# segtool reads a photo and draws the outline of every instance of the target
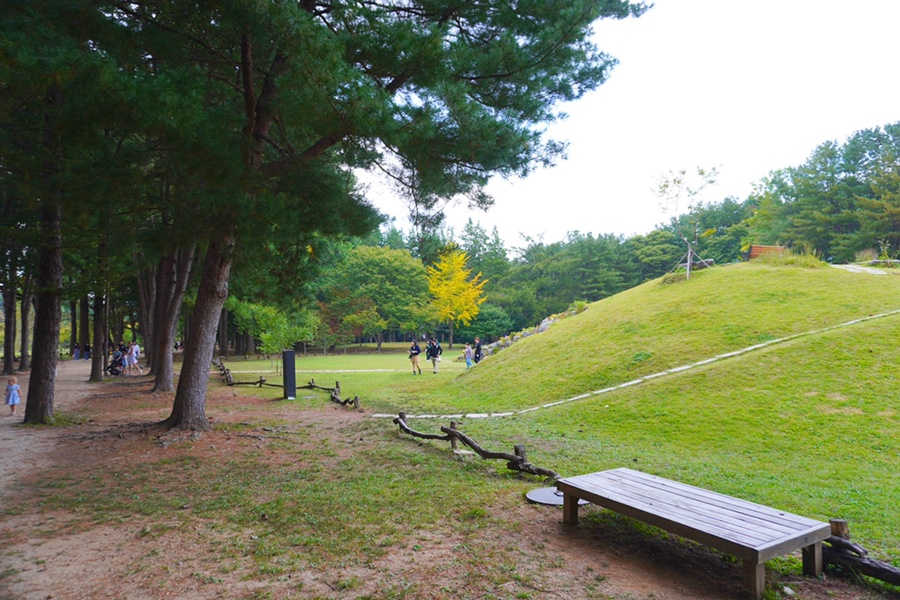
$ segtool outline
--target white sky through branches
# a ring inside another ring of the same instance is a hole
[[[488,212],[471,211],[462,205],[448,207],[446,223],[459,235],[469,217],[489,231],[496,225],[507,247],[525,246],[522,235],[550,243],[563,239],[569,231],[598,234],[644,234],[668,219],[654,190],[659,177],[671,170],[719,167],[719,184],[704,191],[703,200],[716,202],[730,195],[743,201],[758,181],[773,170],[800,165],[818,145],[831,139],[843,143],[852,132],[900,121],[900,48],[897,31],[900,26],[900,0],[857,0],[849,3],[836,0],[656,0],[655,6],[639,19],[598,22],[595,37],[597,47],[620,60],[607,82],[581,100],[563,107],[569,118],[552,126],[551,137],[569,142],[568,159],[521,180],[494,180],[488,188],[497,202]],[[397,217],[396,226],[407,231],[406,207],[385,188],[373,183],[370,196],[383,212]]]

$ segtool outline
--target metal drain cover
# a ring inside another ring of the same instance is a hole
[[[563,506],[563,493],[559,491],[554,487],[547,487],[529,491],[525,495],[529,502],[546,505],[552,505]],[[578,506],[588,504],[587,500],[579,499]]]

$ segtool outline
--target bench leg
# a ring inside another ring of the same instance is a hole
[[[744,581],[745,588],[750,592],[750,597],[756,600],[762,600],[765,584],[765,567],[764,563],[758,564],[746,558],[743,563]]]
[[[823,571],[823,560],[822,545],[820,541],[815,544],[802,548],[802,560],[803,574],[810,577],[818,577]]]
[[[563,523],[571,525],[577,525],[578,521],[578,498],[568,493],[563,493]]]

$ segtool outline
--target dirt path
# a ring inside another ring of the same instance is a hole
[[[35,428],[22,425],[31,372],[17,373],[18,382],[22,389],[22,401],[15,416],[10,416],[6,405],[2,406],[2,417],[0,417],[0,496],[5,496],[15,481],[17,472],[25,472],[48,466],[52,461],[52,452],[57,444],[61,434],[60,430],[52,428]],[[90,361],[70,361],[62,361],[58,366],[54,397],[54,409],[68,408],[90,396],[95,389],[88,382],[91,365]],[[1,380],[5,388],[6,377]]]
[[[855,273],[865,273],[875,275],[886,275],[887,271],[881,269],[851,264],[836,264],[831,266]]]

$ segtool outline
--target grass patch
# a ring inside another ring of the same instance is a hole
[[[485,447],[509,452],[515,443],[525,442],[533,463],[570,475],[626,465],[821,519],[836,517],[851,519],[856,533],[887,554],[900,548],[900,517],[891,508],[892,499],[900,497],[900,485],[892,474],[900,470],[896,366],[900,359],[895,341],[900,335],[900,315],[831,330],[556,408],[498,420],[470,420],[461,425]],[[545,333],[525,339],[466,373],[463,365],[432,377],[414,377],[401,370],[406,357],[393,355],[339,356],[298,361],[310,375],[320,366],[336,371],[346,393],[360,395],[367,410],[388,412],[500,412],[531,407],[624,382],[759,343],[829,327],[855,319],[900,308],[900,278],[851,274],[835,269],[790,267],[766,261],[697,272],[690,280],[670,287],[653,282],[590,306],[588,311],[560,322]],[[386,450],[383,461],[419,461],[413,455]],[[379,488],[375,478],[360,480],[359,491]],[[441,423],[425,421],[415,427],[436,433]],[[484,467],[502,474],[503,464]],[[437,492],[425,485],[423,498]]]
[[[816,330],[820,332],[555,407],[494,419],[457,418],[460,427],[488,450],[511,452],[515,444],[525,444],[531,462],[567,476],[627,466],[822,520],[848,518],[854,538],[876,558],[889,562],[900,554],[900,516],[895,505],[900,495],[900,407],[897,403],[900,315],[829,329],[835,325],[900,308],[900,278],[849,273],[835,269],[785,267],[762,263],[707,269],[671,286],[653,282],[590,306],[588,310],[518,343],[469,370],[447,358],[462,349],[446,349],[439,374],[411,375],[405,354],[351,354],[299,358],[297,381],[340,382],[345,395],[360,395],[365,412],[420,413],[503,412],[543,405],[769,341]],[[516,560],[519,550],[503,543],[505,535],[528,524],[496,518],[496,511],[521,506],[523,493],[546,482],[506,470],[505,462],[455,458],[445,442],[414,440],[386,419],[307,421],[305,411],[331,406],[326,392],[302,391],[296,401],[279,400],[280,390],[239,387],[241,398],[227,405],[210,402],[209,412],[255,410],[256,418],[218,424],[197,442],[172,444],[162,453],[152,439],[136,439],[130,452],[141,460],[93,465],[38,481],[36,511],[65,510],[81,528],[86,523],[119,523],[133,528],[138,539],[163,541],[173,535],[191,536],[223,568],[220,572],[198,567],[191,572],[199,586],[217,585],[226,573],[251,565],[247,577],[274,581],[305,569],[346,569],[329,583],[335,592],[370,598],[417,597],[416,583],[395,579],[377,595],[367,595],[358,568],[372,568],[391,552],[416,561],[440,543],[448,545],[440,566],[463,573],[434,596],[489,595],[507,583],[532,581]],[[271,361],[228,361],[236,377],[278,379]],[[584,508],[585,526],[615,530],[619,523],[594,507]],[[413,428],[437,433],[444,420],[420,420]],[[488,530],[495,546],[476,535]],[[243,403],[248,395],[272,400]],[[548,557],[541,568],[557,568]]]

